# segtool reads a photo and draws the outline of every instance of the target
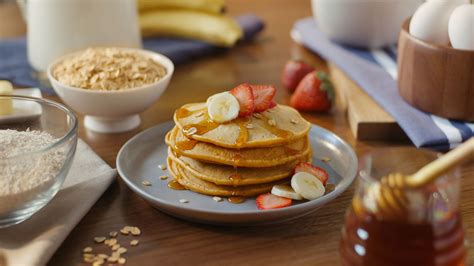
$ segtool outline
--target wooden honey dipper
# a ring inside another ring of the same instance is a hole
[[[431,183],[450,170],[468,160],[474,158],[474,137],[456,148],[423,167],[415,173],[411,175],[405,176],[399,173],[395,173],[382,177],[379,183],[375,183],[369,186],[367,194],[370,194],[375,201],[377,208],[378,215],[385,217],[405,217],[408,211],[407,206],[409,202],[404,191],[407,189],[416,189]]]

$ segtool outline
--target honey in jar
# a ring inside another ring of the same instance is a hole
[[[345,224],[341,233],[340,252],[342,265],[429,266],[457,266],[466,265],[466,250],[464,240],[464,229],[458,207],[459,195],[459,172],[455,171],[438,179],[435,183],[419,188],[405,191],[409,202],[406,215],[394,216],[382,211],[374,202],[374,198],[367,193],[367,189],[382,177],[392,172],[400,172],[404,174],[410,174],[436,158],[435,153],[408,148],[396,149],[367,155],[362,159],[359,174],[359,182],[351,206],[346,213]]]

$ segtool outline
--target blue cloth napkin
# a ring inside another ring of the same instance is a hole
[[[438,150],[447,150],[456,146],[474,135],[474,124],[446,119],[423,112],[413,107],[403,100],[399,94],[396,80],[397,76],[397,54],[396,47],[387,47],[383,49],[365,50],[339,45],[329,40],[323,33],[319,31],[313,18],[305,18],[296,22],[291,33],[294,40],[336,65],[341,69],[362,88],[397,121],[416,147],[426,147]]]
[[[18,86],[31,87],[38,87],[46,94],[55,95],[53,88],[43,87],[33,75],[33,70],[29,65],[27,58],[26,43],[26,38],[0,40],[0,79],[8,80]],[[183,63],[199,57],[215,53],[227,49],[215,46],[201,41],[184,39],[170,38],[147,38],[143,40],[144,49],[160,52],[167,56],[176,64]],[[264,24],[260,18],[252,14],[244,14],[235,18],[238,24],[242,27],[244,34],[243,40],[251,40],[264,28]]]

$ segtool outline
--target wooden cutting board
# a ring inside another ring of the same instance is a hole
[[[341,105],[347,109],[348,120],[353,134],[358,140],[391,141],[406,140],[407,136],[392,117],[385,111],[365,92],[339,69],[334,65],[328,62],[328,68],[330,75]]]

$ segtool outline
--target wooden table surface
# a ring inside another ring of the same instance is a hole
[[[338,245],[345,212],[354,191],[354,185],[339,197],[313,214],[284,224],[261,227],[223,227],[197,224],[177,219],[155,210],[129,189],[118,178],[70,234],[50,261],[50,265],[82,265],[82,248],[91,245],[93,237],[105,235],[126,225],[133,225],[142,228],[139,246],[130,250],[126,255],[128,265],[323,265],[339,265]],[[254,12],[264,19],[268,27],[255,42],[242,44],[230,51],[178,66],[170,86],[160,99],[149,109],[141,115],[143,121],[141,127],[129,133],[106,135],[93,133],[85,130],[81,121],[79,134],[95,151],[111,165],[115,166],[116,155],[122,145],[130,138],[143,130],[162,122],[170,120],[175,109],[185,103],[203,101],[211,94],[229,89],[241,82],[274,84],[281,87],[279,79],[283,65],[291,57],[303,57],[316,63],[322,69],[327,68],[324,62],[293,43],[290,38],[289,32],[295,20],[311,15],[310,1],[306,0],[258,0],[228,0],[228,10],[230,14]],[[364,142],[355,140],[350,131],[344,110],[338,107],[329,114],[304,114],[305,119],[332,131],[348,142],[355,150],[358,155],[380,148],[411,145],[407,143]],[[468,239],[474,240],[474,164],[462,168],[463,179],[461,207]],[[277,102],[287,103],[290,95],[281,88],[277,94]],[[5,30],[3,36],[16,35],[23,30],[23,26],[16,23],[17,31]],[[474,261],[474,251],[471,245],[469,261]],[[14,12],[3,12],[13,16]],[[56,96],[51,99],[59,100]]]

